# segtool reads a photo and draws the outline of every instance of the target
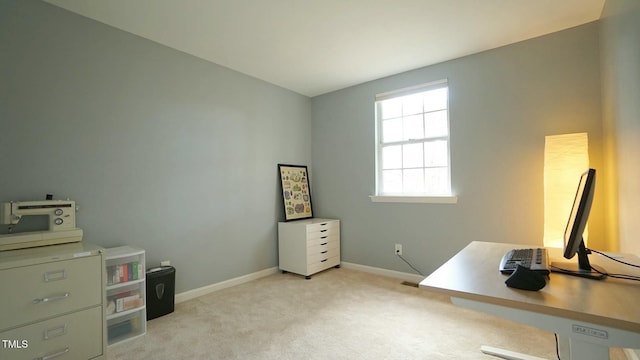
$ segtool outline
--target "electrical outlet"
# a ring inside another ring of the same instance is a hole
[[[168,260],[164,260],[166,261],[161,261],[161,266],[170,266],[170,261]]]
[[[398,255],[402,255],[402,244],[395,244],[395,254]]]

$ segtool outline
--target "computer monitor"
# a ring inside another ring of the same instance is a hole
[[[606,277],[604,269],[591,265],[588,257],[589,251],[586,247],[583,240],[583,235],[589,215],[594,195],[596,169],[589,169],[581,175],[571,211],[566,227],[564,235],[564,257],[571,260],[577,253],[578,257],[578,264],[567,262],[552,262],[550,267],[552,271],[572,275],[596,279],[602,279]]]

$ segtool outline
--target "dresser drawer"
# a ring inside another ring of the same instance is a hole
[[[30,359],[50,357],[56,360],[71,359],[90,359],[102,354],[102,325],[102,306],[97,306],[92,308],[47,320],[0,333],[0,338],[17,342],[23,348],[0,348],[0,353],[3,359]]]
[[[328,221],[326,222],[316,223],[307,225],[306,228],[307,235],[307,239],[311,239],[316,238],[327,235],[334,235],[339,234],[339,221]]]
[[[3,305],[0,309],[0,318],[2,322],[0,326],[0,331],[39,320],[45,319],[102,303],[102,267],[101,256],[89,256],[70,260],[50,262],[36,265],[12,268],[0,271],[0,284],[9,284],[3,291]]]
[[[336,245],[332,247],[327,249],[319,252],[313,253],[309,253],[307,258],[307,262],[309,265],[322,262],[327,259],[339,255],[339,249]]]
[[[324,242],[321,244],[313,246],[309,246],[307,249],[307,257],[312,256],[316,254],[325,253],[329,250],[332,249],[338,249],[340,245],[340,244],[337,238],[332,241],[326,242]]]
[[[307,269],[307,273],[309,274],[313,274],[318,272],[340,264],[340,257],[338,256],[334,256],[320,262],[312,264],[308,264]]]
[[[334,242],[339,242],[339,235],[327,235],[319,238],[312,239],[308,239],[307,242],[307,247],[313,247]]]

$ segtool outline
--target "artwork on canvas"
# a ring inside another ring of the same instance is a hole
[[[311,196],[307,168],[306,166],[294,165],[278,164],[279,173],[283,198],[284,203],[285,221],[312,218],[313,216],[311,204]]]

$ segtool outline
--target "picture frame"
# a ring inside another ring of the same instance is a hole
[[[278,169],[284,208],[285,221],[313,218],[313,214],[307,166],[301,165],[278,164]]]

